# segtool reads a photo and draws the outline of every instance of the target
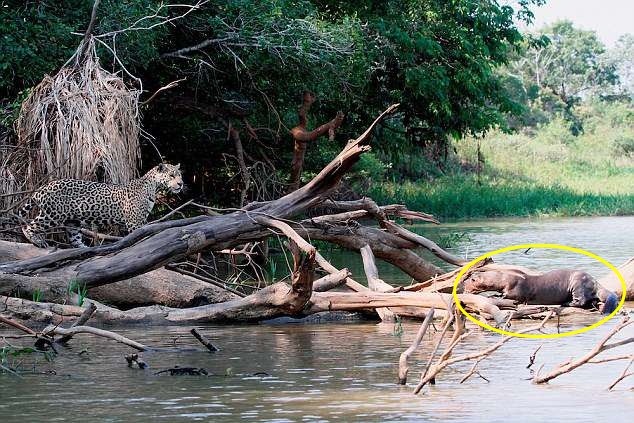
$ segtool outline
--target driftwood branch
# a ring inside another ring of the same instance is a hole
[[[435,310],[432,308],[428,312],[426,317],[419,329],[415,338],[409,348],[404,351],[400,356],[399,360],[398,379],[398,384],[405,385],[407,382],[407,377],[409,369],[407,362],[409,357],[419,346],[427,330],[433,319]]]
[[[431,240],[416,234],[392,222],[386,222],[385,224],[387,229],[391,232],[426,249],[446,262],[459,266],[463,266],[465,265],[470,261],[461,259],[452,255],[444,250]]]
[[[186,80],[186,78],[182,78],[171,82],[164,86],[158,89],[146,100],[145,100],[139,104],[144,105],[145,105],[149,103],[154,99],[163,91],[168,90],[172,88],[177,87],[179,83]]]
[[[513,338],[515,338],[510,336],[505,337],[495,344],[487,348],[478,351],[457,356],[450,358],[442,359],[445,357],[449,357],[449,354],[445,354],[434,364],[428,370],[417,386],[414,391],[415,394],[419,393],[426,384],[432,380],[434,380],[439,373],[448,366],[460,362],[465,361],[476,360],[482,358],[487,357]],[[539,325],[534,326],[517,331],[517,333],[525,333],[533,331],[541,330],[554,313],[550,312],[541,322]],[[452,350],[470,333],[468,332],[463,334],[454,342],[448,347]]]
[[[127,345],[140,351],[148,351],[150,348],[140,343],[113,332],[88,326],[75,326],[67,329],[56,326],[49,326],[43,330],[43,334],[48,336],[59,335],[66,337],[71,337],[77,334],[85,333],[114,340],[125,345]]]
[[[379,278],[378,271],[371,248],[367,244],[360,249],[365,273],[367,277],[369,290],[376,292],[386,292],[393,291],[393,287]],[[376,311],[383,322],[390,322],[395,321],[395,313],[387,308],[377,308]]]
[[[351,276],[351,272],[346,268],[327,275],[313,282],[313,291],[318,292],[324,292],[342,285],[345,284],[347,279]]]
[[[0,315],[0,322],[19,330],[29,335],[38,335],[35,331],[28,327],[14,320],[4,316]]]
[[[341,271],[336,268],[329,262],[317,251],[315,258],[316,262],[322,269],[331,274],[336,274]],[[345,280],[345,284],[347,288],[354,292],[359,292],[368,291],[368,288],[351,278],[351,276],[347,276]]]
[[[203,335],[195,328],[191,328],[190,332],[197,340],[211,352],[216,352],[220,350],[214,345]]]
[[[630,337],[619,341],[608,343],[614,336],[626,327],[634,323],[627,315],[623,320],[610,331],[605,337],[601,339],[593,349],[583,356],[575,360],[571,360],[558,366],[554,369],[544,375],[540,376],[539,371],[532,379],[533,383],[540,384],[545,383],[561,375],[569,372],[587,363],[600,353],[624,345],[629,344],[634,342],[634,337]]]
[[[620,375],[608,388],[608,390],[612,390],[616,385],[626,378],[631,376],[634,375],[634,371],[629,371],[630,367],[634,364],[634,355],[630,355],[630,360]]]
[[[97,307],[93,302],[89,302],[84,311],[81,315],[71,326],[71,328],[78,326],[84,326],[96,311]],[[56,341],[59,343],[66,343],[72,339],[73,334],[63,336]]]

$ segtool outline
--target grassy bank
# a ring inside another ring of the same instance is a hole
[[[464,218],[506,216],[549,215],[565,216],[634,214],[634,112],[631,107],[620,104],[596,104],[585,108],[584,133],[576,137],[569,133],[566,122],[557,119],[529,133],[509,134],[494,132],[479,141],[484,162],[479,175],[474,172],[477,161],[477,139],[465,139],[455,143],[456,154],[447,165],[444,175],[434,178],[423,178],[417,181],[397,181],[374,183],[367,193],[381,203],[403,203],[414,209],[426,211],[445,218]]]

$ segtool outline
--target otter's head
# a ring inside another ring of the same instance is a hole
[[[619,298],[613,292],[609,292],[605,298],[602,303],[600,303],[598,308],[601,313],[605,315],[610,314],[617,308],[619,302]]]
[[[596,298],[593,304],[602,314],[610,314],[618,307],[619,301],[619,297],[613,292],[607,289],[595,281],[595,286]]]
[[[184,185],[180,169],[180,164],[173,165],[164,163],[162,163],[152,169],[148,174],[152,175],[152,179],[156,181],[160,189],[166,191],[173,193],[178,193],[182,190]]]

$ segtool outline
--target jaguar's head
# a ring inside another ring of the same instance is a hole
[[[173,193],[178,193],[182,191],[184,185],[180,168],[180,164],[173,165],[164,163],[162,163],[153,168],[151,172],[153,179],[157,182],[160,189]]]

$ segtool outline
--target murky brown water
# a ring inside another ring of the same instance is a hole
[[[25,375],[22,380],[6,374],[0,376],[0,422],[73,421],[77,420],[142,422],[149,421],[225,421],[246,420],[278,422],[297,421],[417,421],[493,422],[631,421],[634,408],[634,379],[625,380],[614,392],[605,389],[622,371],[624,362],[585,366],[544,386],[535,386],[528,381],[527,358],[538,345],[544,344],[537,358],[538,365],[544,363],[545,369],[590,349],[617,320],[612,320],[601,328],[570,338],[550,340],[512,340],[480,365],[481,372],[491,383],[474,377],[462,385],[458,383],[471,364],[458,365],[441,373],[437,385],[426,389],[423,395],[413,396],[411,391],[433,342],[430,335],[419,352],[411,360],[410,386],[396,386],[396,364],[400,353],[409,346],[419,324],[403,323],[404,335],[395,337],[393,324],[365,324],[205,326],[200,330],[223,349],[218,353],[196,352],[176,353],[158,352],[142,354],[151,367],[147,370],[129,369],[123,357],[130,349],[107,341],[78,336],[51,365],[41,361],[37,370],[56,369],[57,375]],[[554,220],[474,222],[448,224],[434,228],[426,226],[422,232],[433,238],[452,232],[472,232],[472,239],[455,246],[454,253],[463,255],[467,248],[469,257],[514,243],[539,242],[565,243],[594,252],[618,265],[634,253],[634,217]],[[583,257],[555,251],[533,251],[526,255],[520,252],[504,259],[520,264],[538,263],[540,268],[581,266],[599,275],[605,272],[602,266]],[[128,336],[153,346],[198,346],[185,327],[132,328],[121,331]],[[205,367],[213,377],[154,375],[155,371],[175,365]],[[499,338],[495,333],[476,332],[461,352],[480,349]],[[409,280],[382,266],[380,271],[384,280],[405,282]],[[358,274],[356,257],[341,253],[337,259]],[[633,345],[614,350],[621,354],[634,352]],[[634,328],[630,328],[621,338],[634,336]],[[578,327],[588,322],[576,322],[568,328]],[[250,376],[263,371],[269,376]],[[77,355],[84,348],[89,354]]]

